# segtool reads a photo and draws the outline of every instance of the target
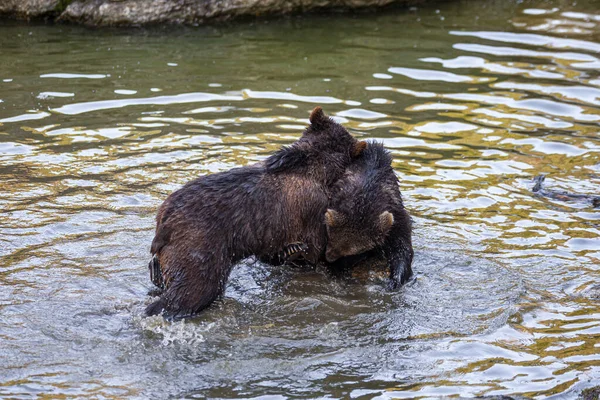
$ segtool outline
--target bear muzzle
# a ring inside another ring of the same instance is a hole
[[[326,252],[325,257],[327,262],[332,263],[339,259],[341,256],[339,253],[330,249],[327,249]]]

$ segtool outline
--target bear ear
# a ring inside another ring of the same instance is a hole
[[[338,226],[342,224],[344,219],[343,215],[340,213],[332,209],[327,209],[326,213],[325,214],[325,222],[327,226],[332,227]]]
[[[312,126],[318,127],[323,125],[329,122],[329,118],[325,115],[321,107],[317,105],[313,110],[310,115],[309,120]]]
[[[352,158],[356,158],[360,156],[367,147],[368,146],[368,142],[364,141],[359,141],[354,145],[352,150],[351,152],[351,156]]]
[[[378,226],[380,230],[384,235],[388,233],[392,226],[394,222],[394,219],[393,214],[388,211],[385,211],[379,215],[378,220]]]

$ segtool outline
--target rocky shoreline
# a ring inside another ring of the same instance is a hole
[[[90,26],[140,26],[158,24],[185,25],[197,25],[214,21],[223,21],[248,17],[274,16],[319,11],[342,11],[347,10],[385,7],[393,4],[406,5],[421,3],[427,0],[154,0],[150,1],[146,0],[0,0],[0,17],[30,21],[40,20],[75,23]]]

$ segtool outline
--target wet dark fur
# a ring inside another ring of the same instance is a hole
[[[370,254],[375,255],[383,254],[387,260],[390,270],[390,288],[397,288],[411,277],[413,253],[411,238],[411,219],[404,207],[396,175],[393,170],[391,156],[381,143],[369,142],[367,148],[348,168],[344,176],[333,187],[329,208],[334,214],[325,217],[327,225],[327,248],[326,255],[329,261],[336,265],[345,267],[362,260]],[[390,228],[386,223],[391,217],[386,212],[392,213],[393,221]],[[383,222],[379,221],[382,215]]]
[[[330,188],[343,174],[353,157],[358,156],[364,147],[364,142],[358,142],[340,125],[327,118],[318,107],[311,115],[311,124],[296,143],[280,150],[261,163],[197,178],[170,195],[158,210],[156,233],[150,251],[156,258],[162,272],[162,279],[156,278],[157,283],[164,285],[165,289],[160,298],[145,309],[148,315],[163,314],[168,317],[180,318],[195,314],[207,307],[223,292],[233,265],[242,259],[252,255],[262,258],[274,258],[290,243],[300,242],[308,245],[307,259],[316,261],[324,251],[321,238],[324,234],[323,215],[327,207]]]

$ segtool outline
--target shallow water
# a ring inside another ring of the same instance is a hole
[[[577,1],[460,1],[378,14],[318,16],[204,28],[129,30],[90,30],[67,26],[27,26],[4,23],[0,28],[0,210],[0,397],[58,396],[124,398],[357,397],[406,398],[463,395],[522,394],[538,398],[574,398],[583,387],[600,383],[600,213],[585,201],[560,201],[532,195],[533,176],[547,173],[546,188],[581,194],[600,194],[600,73],[600,14],[594,0]],[[151,287],[147,269],[154,214],[161,201],[173,190],[196,176],[254,162],[298,137],[313,106],[321,105],[359,137],[382,140],[392,152],[406,203],[415,221],[415,280],[394,294],[387,292],[376,278],[365,283],[335,279],[318,270],[269,266],[249,261],[235,268],[224,299],[195,320],[175,323],[141,316]]]

